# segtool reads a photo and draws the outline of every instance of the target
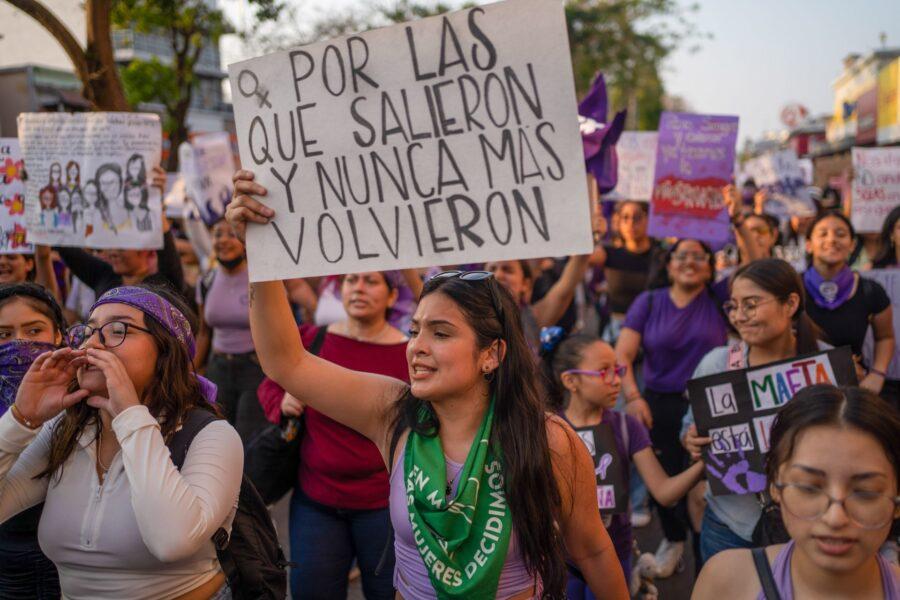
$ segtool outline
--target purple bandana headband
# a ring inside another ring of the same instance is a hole
[[[195,339],[192,333],[189,322],[183,313],[162,297],[145,288],[134,286],[124,286],[109,290],[100,297],[91,307],[90,312],[100,305],[114,303],[127,305],[136,308],[152,318],[187,348],[189,355],[193,360],[195,353]],[[211,403],[215,403],[217,395],[217,386],[206,378],[197,375],[197,379],[200,384],[202,395]]]
[[[187,348],[191,359],[196,354],[195,341],[187,318],[169,302],[160,296],[145,288],[134,286],[125,286],[112,289],[103,294],[91,307],[90,312],[101,305],[113,303],[129,305],[141,311],[152,318]]]
[[[37,357],[46,352],[57,350],[57,346],[53,344],[23,340],[14,340],[0,345],[0,416],[4,413],[15,400],[19,385],[31,365]]]

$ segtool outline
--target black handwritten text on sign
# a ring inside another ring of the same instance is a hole
[[[591,244],[590,217],[571,66],[562,4],[555,0],[512,0],[315,44],[229,65],[241,161],[269,191],[265,201],[278,213],[272,224],[248,229],[251,280],[257,281],[291,277],[590,252]]]

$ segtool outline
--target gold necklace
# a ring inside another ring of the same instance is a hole
[[[109,471],[109,467],[104,465],[101,460],[100,456],[102,452],[102,429],[98,437],[98,444],[96,458],[98,464],[103,473],[107,473]]]

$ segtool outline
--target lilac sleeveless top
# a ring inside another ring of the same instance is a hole
[[[390,514],[395,536],[394,544],[396,560],[393,586],[405,600],[433,599],[437,598],[429,578],[425,564],[415,544],[409,519],[403,472],[405,447],[401,451],[390,478]],[[496,596],[497,600],[505,600],[523,592],[534,588],[535,581],[528,573],[519,548],[515,531],[513,530],[507,555],[500,577]],[[457,476],[463,465],[445,458],[448,476],[453,480],[452,488],[454,495],[458,486]]]
[[[772,565],[773,578],[783,600],[794,600],[790,565],[795,543],[792,539],[778,554]],[[882,578],[882,584],[885,600],[900,600],[900,584],[894,576],[889,562],[882,555],[876,554]],[[766,600],[764,592],[761,591],[756,600]]]

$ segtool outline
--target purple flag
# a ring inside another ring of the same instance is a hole
[[[615,146],[624,127],[626,111],[619,111],[611,122],[607,124],[608,104],[605,82],[602,73],[598,73],[590,90],[579,105],[579,119],[587,171],[596,179],[600,193],[606,193],[614,189],[617,181],[617,162]]]

